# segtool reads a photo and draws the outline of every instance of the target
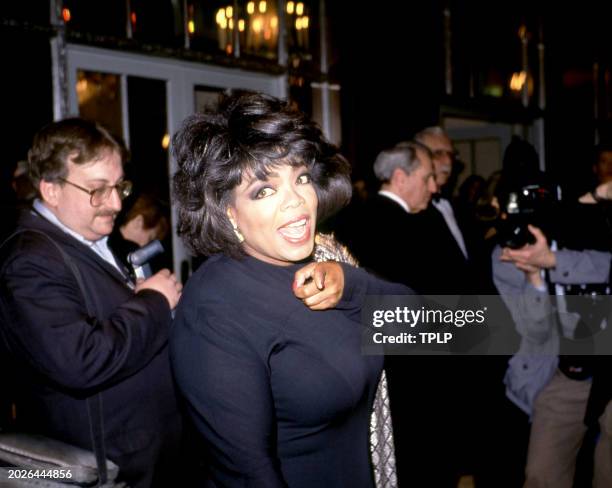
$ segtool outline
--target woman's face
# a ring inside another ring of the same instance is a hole
[[[246,174],[239,186],[234,189],[234,202],[228,209],[228,215],[232,223],[244,237],[243,248],[247,254],[268,263],[284,266],[307,258],[313,251],[317,207],[318,201],[309,171],[305,166],[292,167],[288,165],[282,165],[272,169],[266,180],[259,180],[255,176]]]

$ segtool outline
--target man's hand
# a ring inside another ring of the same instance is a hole
[[[533,272],[534,268],[545,269],[554,268],[556,265],[556,255],[550,248],[544,235],[540,229],[529,224],[528,229],[535,238],[535,243],[526,245],[519,249],[503,248],[500,259],[503,261],[511,262],[520,269],[526,272]]]
[[[585,204],[593,204],[598,202],[596,201],[607,200],[612,200],[612,181],[605,183],[598,186],[594,192],[589,192],[579,198],[579,202]]]
[[[515,266],[522,271],[523,271],[528,282],[535,287],[539,289],[546,286],[546,282],[544,280],[542,276],[542,269],[535,266],[514,262]]]
[[[344,274],[341,266],[337,262],[331,261],[326,262],[312,263],[302,268],[295,273],[293,285],[293,289],[295,296],[299,298],[312,310],[323,310],[335,307],[340,300],[344,290]]]
[[[163,295],[167,300],[171,309],[175,309],[181,294],[182,288],[182,284],[176,280],[176,276],[167,269],[164,269],[145,280],[139,280],[136,285],[135,290],[136,293],[145,289],[149,289],[157,291]]]
[[[612,181],[606,183],[604,183],[598,186],[595,191],[596,195],[601,199],[612,200]]]

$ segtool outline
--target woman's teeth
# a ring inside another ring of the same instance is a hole
[[[288,237],[292,239],[298,239],[304,236],[307,229],[306,224],[308,219],[301,219],[301,220],[294,222],[279,229],[279,231],[283,236]]]

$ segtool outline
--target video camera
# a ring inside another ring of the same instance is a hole
[[[497,228],[500,238],[500,246],[515,249],[520,248],[527,244],[533,244],[536,240],[527,227],[530,224],[542,229],[548,236],[551,224],[554,220],[554,215],[561,200],[561,191],[557,185],[529,184],[509,191],[501,201],[501,217]]]

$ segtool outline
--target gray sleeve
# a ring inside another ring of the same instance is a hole
[[[610,276],[611,253],[593,250],[576,251],[564,249],[556,252],[556,256],[557,264],[555,268],[550,270],[549,276],[553,283],[562,284],[592,284],[607,283]]]
[[[538,290],[527,281],[525,274],[510,263],[500,261],[501,249],[498,245],[492,254],[493,281],[504,302],[510,311],[518,333],[523,337],[540,344],[550,341],[555,332],[555,322],[552,302],[547,292]]]

